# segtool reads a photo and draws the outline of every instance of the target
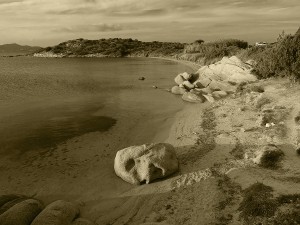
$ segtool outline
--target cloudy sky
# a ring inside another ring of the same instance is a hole
[[[300,25],[300,0],[294,0],[53,0],[0,0],[0,44],[11,43],[46,46],[51,46],[66,40],[79,38],[96,39],[113,37],[132,38],[144,41],[166,41],[191,42],[197,39],[208,41],[227,38],[237,38],[246,40],[252,43],[256,41],[275,41],[277,37],[283,30],[287,33],[294,33]]]

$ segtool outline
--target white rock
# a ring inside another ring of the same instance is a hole
[[[132,146],[118,151],[115,158],[114,165],[114,169],[116,174],[124,180],[132,184],[140,184],[146,182],[147,184],[156,179],[165,177],[177,171],[178,169],[178,162],[174,148],[172,145],[165,143],[160,143],[156,144],[146,144],[139,146]]]

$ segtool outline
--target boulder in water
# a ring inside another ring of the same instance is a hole
[[[178,74],[175,78],[174,80],[176,84],[180,85],[185,81],[187,80],[185,79],[180,75],[182,74]]]
[[[35,217],[42,211],[43,207],[42,203],[39,201],[35,199],[28,199],[16,204],[10,208],[1,215],[0,216],[0,224],[3,225],[31,225]],[[42,224],[45,225],[47,224]],[[55,224],[50,224],[53,225]]]
[[[71,224],[72,221],[78,216],[79,212],[79,208],[75,205],[70,202],[65,201],[61,200],[56,200],[58,201],[53,202],[46,207],[33,221],[30,225],[58,225]]]
[[[174,148],[172,145],[165,143],[160,143],[156,144],[146,144],[138,146],[132,146],[118,151],[115,158],[114,165],[114,169],[116,174],[124,180],[132,184],[140,184],[144,182],[147,184],[156,179],[165,177],[177,171],[178,169],[178,162]]]

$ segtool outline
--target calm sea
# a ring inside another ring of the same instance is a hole
[[[41,58],[18,57],[14,58],[0,58],[0,154],[6,154],[10,152],[22,153],[28,151],[51,148],[71,138],[93,132],[106,132],[114,126],[126,126],[126,120],[135,129],[141,129],[139,123],[144,120],[154,120],[160,117],[165,117],[169,113],[176,112],[182,108],[183,104],[180,99],[165,90],[174,86],[174,76],[183,71],[192,72],[191,68],[176,62],[158,59],[138,58],[111,59],[105,58]],[[142,82],[138,77],[146,77]],[[158,126],[154,121],[152,126]],[[131,124],[137,123],[136,127]]]

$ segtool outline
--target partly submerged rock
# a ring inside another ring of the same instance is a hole
[[[58,201],[53,202],[46,207],[33,221],[30,225],[64,225],[71,224],[72,221],[78,216],[79,212],[79,208],[75,205],[70,202],[65,201],[61,200],[56,200]]]
[[[194,103],[203,103],[205,100],[206,99],[201,96],[203,95],[199,95],[191,92],[187,92],[183,94],[182,98],[185,102],[186,101]]]
[[[269,144],[266,146],[261,150],[257,152],[256,156],[253,160],[253,162],[263,167],[268,168],[276,168],[278,165],[284,154],[282,150],[277,147],[278,146],[271,144]]]
[[[176,84],[180,85],[185,81],[187,80],[181,76],[183,75],[179,74],[175,77],[175,79],[174,80]]]
[[[10,208],[1,215],[0,216],[0,224],[3,225],[30,225],[36,216],[42,211],[43,207],[42,203],[40,201],[33,199],[27,199],[17,204]],[[42,224],[45,225],[47,224]],[[50,224],[53,225],[55,224]]]
[[[165,143],[160,143],[156,144],[146,144],[138,146],[132,146],[118,151],[115,158],[114,165],[114,169],[116,174],[124,180],[132,184],[140,184],[146,182],[147,184],[156,179],[165,177],[177,171],[178,169],[178,162],[174,148],[172,145]]]
[[[172,86],[171,93],[178,95],[182,95],[186,92],[188,91],[184,88],[178,86],[174,86],[173,88]]]

